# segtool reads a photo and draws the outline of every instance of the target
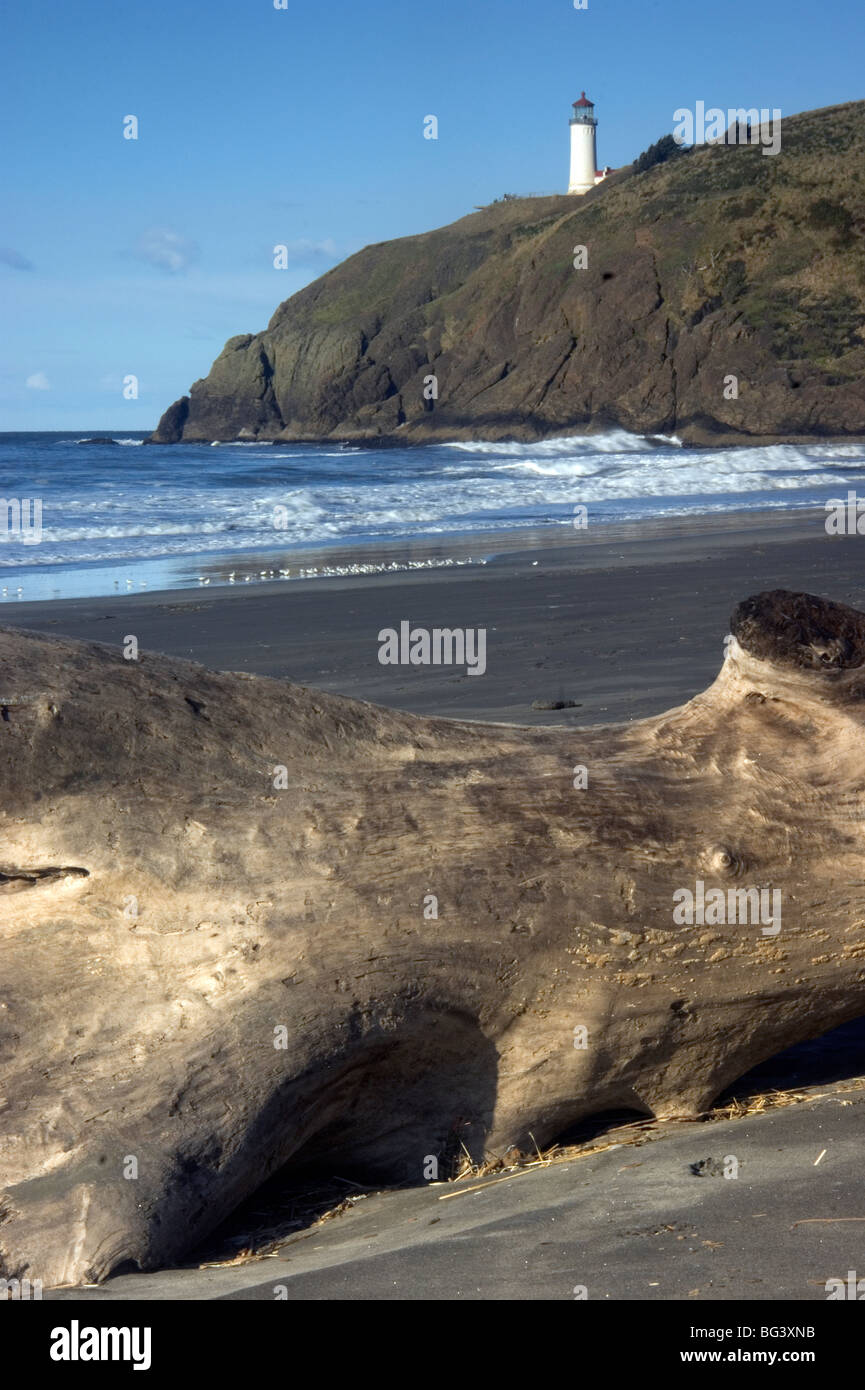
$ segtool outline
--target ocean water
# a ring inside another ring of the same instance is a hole
[[[0,508],[0,584],[2,601],[99,594],[148,587],[162,589],[213,579],[261,577],[255,558],[279,552],[290,575],[293,551],[348,546],[373,569],[385,543],[415,539],[438,540],[438,563],[447,563],[449,538],[488,532],[492,552],[496,533],[524,527],[572,527],[575,506],[586,506],[590,524],[701,513],[818,506],[863,484],[865,445],[845,443],[699,450],[683,447],[676,438],[635,436],[622,431],[529,444],[466,443],[380,450],[322,445],[223,445],[143,446],[144,433],[113,436],[115,443],[83,442],[103,432],[0,434],[0,498],[41,501],[41,536],[9,527],[6,508]]]

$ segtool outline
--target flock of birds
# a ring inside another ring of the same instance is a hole
[[[461,567],[477,563],[483,565],[487,563],[486,557],[475,561],[471,556],[464,559],[444,558],[432,558],[402,562],[332,565],[298,567],[293,577],[299,579],[364,575],[444,567]],[[288,568],[259,570],[257,576],[251,572],[238,575],[237,570],[232,570],[225,578],[230,585],[240,581],[249,583],[255,580],[290,579],[293,572]],[[213,576],[197,575],[198,586],[206,586],[211,584]],[[9,586],[3,586],[0,592],[0,599],[11,598]],[[135,587],[135,581],[127,577],[125,583],[127,591]],[[23,587],[19,585],[14,592],[14,597],[18,598],[24,593]],[[147,588],[147,580],[138,580],[138,588]],[[121,581],[113,580],[114,590],[119,590]]]
[[[487,564],[486,558],[475,562],[471,557],[464,559],[447,558],[400,562],[393,561],[388,564],[365,564],[355,563],[348,565],[299,567],[296,571],[294,578],[335,577],[374,574],[429,568],[464,566],[474,563]],[[278,578],[287,579],[291,577],[291,569],[263,569],[258,572],[258,578],[263,581]],[[232,584],[238,581],[237,571],[231,571],[227,577],[227,582]],[[211,584],[211,577],[198,575],[198,584],[205,585]],[[251,572],[241,576],[243,582],[250,582],[256,577]]]

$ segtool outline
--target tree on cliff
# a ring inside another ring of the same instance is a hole
[[[656,165],[677,157],[687,152],[685,148],[677,144],[672,134],[667,134],[653,144],[636,159],[633,170],[637,173],[641,173]]]

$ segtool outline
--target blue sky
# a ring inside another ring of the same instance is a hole
[[[695,105],[778,107],[786,115],[864,96],[862,0],[703,0],[589,0],[585,11],[566,0],[291,0],[279,11],[271,0],[87,0],[47,6],[4,0],[0,28],[5,59],[0,111],[7,146],[0,160],[0,283],[4,328],[0,358],[0,429],[145,429],[208,368],[229,335],[263,328],[279,302],[361,246],[448,223],[504,192],[565,191],[570,105],[584,87],[597,104],[599,161],[617,167],[673,127],[673,111]],[[290,268],[273,269],[273,246],[290,246]],[[131,373],[139,380],[138,400],[123,399],[123,381]],[[139,139],[123,139],[123,117],[138,116]],[[423,117],[439,119],[439,140],[423,139]]]

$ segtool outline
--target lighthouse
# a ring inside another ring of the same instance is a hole
[[[611,169],[598,170],[597,163],[596,140],[597,121],[594,116],[594,104],[583,91],[579,100],[573,103],[573,113],[570,123],[570,177],[568,194],[584,194],[604,179]]]

